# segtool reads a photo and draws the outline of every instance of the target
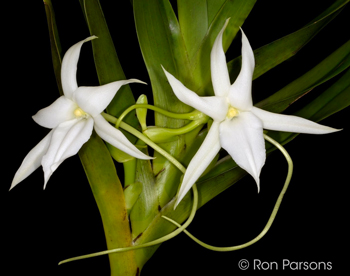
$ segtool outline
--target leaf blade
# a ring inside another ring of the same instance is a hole
[[[101,85],[115,81],[127,79],[122,68],[114,46],[114,43],[110,34],[99,0],[88,0],[90,1],[80,0],[80,3],[91,35],[95,35],[99,38],[92,41],[93,52],[95,65],[100,85]],[[121,87],[107,108],[108,113],[114,116],[118,116],[127,108],[135,103],[135,100],[129,85],[126,85]],[[125,117],[125,121],[129,124],[135,127],[138,127],[138,122],[135,116],[135,110]],[[132,136],[128,136],[129,140],[136,141]]]
[[[310,91],[317,86],[337,75],[350,66],[350,40],[340,47],[334,52],[306,73],[277,92],[257,104],[257,107],[276,113],[280,113],[295,101]]]

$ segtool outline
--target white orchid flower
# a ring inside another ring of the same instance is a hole
[[[91,36],[84,40],[79,42],[71,47],[66,53],[62,61],[61,78],[64,95],[60,97],[48,107],[41,109],[38,113],[33,116],[35,122],[44,127],[52,129],[47,136],[36,145],[27,155],[15,175],[10,190],[37,169],[41,164],[43,168],[45,181],[44,188],[52,174],[65,159],[76,154],[84,143],[88,141],[94,128],[99,136],[107,142],[132,156],[141,159],[152,159],[140,151],[117,129],[112,126],[104,119],[100,113],[105,109],[121,86],[133,82],[144,83],[135,79],[116,81],[105,85],[94,87],[78,87],[76,79],[77,64],[83,43],[96,38],[96,36]]]
[[[259,189],[259,177],[261,169],[265,162],[266,156],[265,145],[263,135],[263,128],[271,130],[301,133],[322,134],[334,132],[339,130],[318,124],[300,117],[272,113],[253,106],[251,92],[252,79],[255,63],[253,51],[242,29],[242,65],[241,70],[235,82],[231,86],[224,52],[222,45],[222,39],[223,33],[228,23],[228,19],[215,40],[211,53],[211,77],[215,96],[209,97],[201,97],[186,87],[163,68],[167,78],[176,96],[183,102],[189,105],[213,118],[213,123],[203,143],[191,161],[187,169],[182,182],[175,205],[175,208],[185,195],[201,175],[219,151],[222,146],[239,166],[248,172],[255,180]]]

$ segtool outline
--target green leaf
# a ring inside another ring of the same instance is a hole
[[[79,0],[82,7],[87,24],[91,35],[95,35],[99,38],[92,41],[94,60],[99,82],[101,85],[115,81],[126,79],[125,75],[121,66],[107,25],[104,16],[99,0],[91,0],[87,1],[83,0]],[[118,116],[127,108],[135,103],[134,97],[128,84],[121,87],[116,95],[107,108],[108,113],[114,116]],[[138,122],[135,116],[135,111],[129,113],[124,120],[126,122],[134,127],[138,127]],[[129,135],[128,138],[135,143],[136,139]],[[123,44],[123,41],[118,42]]]
[[[158,207],[159,206],[158,197],[157,187],[155,184],[155,179],[150,161],[137,159],[136,162],[136,171],[135,182],[142,183],[142,192],[139,197],[132,209],[130,215],[130,221],[132,232],[132,237],[134,241],[148,226],[154,218],[159,212]],[[141,140],[137,143],[140,145],[145,145]],[[143,150],[144,154],[148,154],[147,150]],[[141,251],[136,253],[143,255]]]
[[[192,108],[182,103],[174,94],[166,78],[161,66],[171,73],[178,79],[189,86],[190,89],[193,80],[184,43],[176,16],[168,0],[151,0],[147,1],[139,0],[134,0],[133,4],[136,29],[141,50],[143,57],[151,82],[153,95],[154,105],[172,112],[183,113],[191,112]],[[160,206],[163,206],[175,195],[181,173],[167,159],[155,152],[156,159],[153,160],[153,171],[157,178],[157,185],[159,193]],[[181,160],[180,156],[186,151],[187,142],[191,143],[191,140],[186,140],[187,135],[181,135],[177,141],[162,144],[162,148],[179,160]],[[172,128],[180,128],[185,124],[185,120],[178,120],[167,117],[155,112],[155,125],[159,127]]]
[[[186,49],[181,34],[178,21],[168,0],[152,0],[148,1],[134,0],[134,14],[136,27],[138,38],[142,53],[148,72],[151,82],[155,105],[167,110],[174,112],[182,113],[189,112],[191,109],[177,99],[168,83],[163,71],[161,65],[168,71],[181,81],[185,82],[191,79],[191,74],[189,68],[189,63],[186,54]],[[155,119],[156,126],[177,128],[183,126],[184,122],[165,117],[164,115],[156,114]]]
[[[293,56],[315,36],[320,31],[340,13],[342,9],[349,0],[340,0],[335,3],[320,15],[314,19],[311,23],[295,32],[279,39],[255,50],[254,53],[256,64],[254,72],[253,79],[257,78],[271,69]],[[231,80],[234,81],[238,75],[241,67],[241,56],[228,62],[228,68]]]
[[[350,105],[350,69],[347,70],[337,82],[336,82],[329,88],[310,103],[302,108],[302,109],[295,113],[295,115],[305,117],[313,121],[320,121],[333,114],[341,110]]]
[[[317,21],[322,18],[326,16],[336,10],[340,7],[342,7],[350,1],[350,0],[336,0],[332,5],[317,17],[312,20],[309,24],[311,24],[316,21]]]
[[[222,28],[226,19],[230,18],[229,24],[227,26],[223,38],[223,47],[225,52],[228,49],[231,43],[234,38],[255,4],[256,0],[244,0],[234,1],[226,0],[222,5],[214,17],[202,42],[199,48],[190,60],[196,83],[196,93],[199,95],[211,95],[213,94],[210,77],[210,55],[213,44],[218,34]]]
[[[350,41],[348,41],[325,59],[309,71],[277,92],[257,104],[256,106],[265,110],[277,113],[281,112],[302,96],[309,92],[314,88],[332,78],[350,66]]]
[[[133,207],[135,203],[139,197],[142,191],[142,183],[138,182],[134,183],[132,183],[125,187],[124,190],[125,201],[126,209],[128,213],[129,214]]]
[[[136,158],[128,154],[117,148],[116,148],[108,143],[106,143],[108,149],[111,155],[114,159],[115,160],[120,163],[124,163],[134,159]]]
[[[165,0],[152,0],[148,1],[134,0],[134,15],[139,42],[143,56],[151,81],[155,105],[170,111],[181,113],[190,112],[190,108],[179,101],[173,92],[162,70],[161,65],[190,89],[198,92],[198,88],[203,86],[202,76],[210,80],[209,59],[212,45],[227,18],[231,17],[227,33],[224,38],[224,43],[226,50],[256,1],[225,1],[215,15],[206,33],[198,50],[195,54],[191,63],[188,56],[188,50],[185,45],[179,24],[169,1]],[[154,172],[157,177],[157,186],[159,187],[160,205],[163,206],[175,195],[181,173],[168,161],[155,153],[156,158],[153,163]],[[181,162],[186,155],[187,151],[200,129],[198,129],[190,134],[180,136],[177,141],[162,144],[162,147]],[[177,128],[184,126],[185,121],[168,118],[156,113],[156,127]],[[205,59],[205,66],[201,63]]]
[[[113,161],[104,143],[98,135],[94,132],[88,142],[83,145],[79,152],[79,156],[90,184],[93,194],[100,212],[104,228],[108,248],[128,247],[132,245],[130,229],[127,214],[122,186],[117,175]],[[110,254],[109,257],[112,274],[132,275],[129,272],[137,270],[137,266],[134,251],[130,251],[125,254]]]
[[[177,0],[178,14],[179,22],[181,30],[188,53],[188,54],[191,59],[199,48],[202,42],[208,31],[209,27],[222,5],[224,4],[225,0],[194,0],[190,1],[186,0]]]
[[[52,59],[56,80],[60,95],[63,95],[63,92],[61,82],[61,75],[62,51],[59,37],[55,18],[55,14],[52,5],[51,0],[44,0],[45,10],[47,18],[48,27],[50,40],[51,50]]]

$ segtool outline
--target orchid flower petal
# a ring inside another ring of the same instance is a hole
[[[223,34],[228,23],[230,19],[227,19],[223,27],[216,38],[212,49],[210,59],[211,57],[211,75],[213,87],[216,96],[224,97],[228,96],[229,90],[231,85],[226,62],[226,57],[223,48],[222,44],[222,40]]]
[[[152,159],[152,157],[147,156],[135,147],[124,135],[121,131],[115,128],[108,123],[100,114],[93,118],[95,123],[94,128],[97,134],[104,140],[115,147],[136,158],[141,159]]]
[[[259,190],[259,177],[261,169],[265,163],[266,155],[262,124],[259,118],[250,112],[243,112],[238,115],[240,116],[230,120],[226,120],[220,124],[220,139],[221,145],[231,156],[238,165],[252,175],[256,182]]]
[[[201,97],[192,91],[187,88],[179,81],[175,77],[169,73],[162,67],[169,82],[175,94],[179,100],[206,114],[214,119],[214,120],[221,121],[226,117],[228,106],[226,99],[223,97],[219,97],[215,96],[211,97]]]
[[[73,100],[77,103],[79,107],[87,113],[94,117],[102,112],[106,108],[122,85],[125,85],[129,83],[135,83],[133,82],[141,83],[145,84],[145,83],[136,79],[130,79],[128,80],[123,80],[117,81],[100,86],[92,87],[79,87],[73,94]]]
[[[47,128],[54,128],[63,122],[74,119],[75,118],[74,111],[77,107],[76,103],[75,103],[66,97],[65,96],[61,96],[54,102],[49,106],[40,110],[32,117],[35,122],[40,125]]]
[[[241,28],[242,38],[242,65],[241,70],[235,82],[231,85],[229,93],[229,97],[231,105],[241,110],[246,111],[250,110],[252,106],[252,97],[251,95],[252,79],[255,65],[254,54],[249,42],[242,29]]]
[[[67,51],[64,56],[62,61],[61,72],[61,79],[64,95],[70,99],[72,99],[73,92],[78,88],[76,77],[77,66],[82,45],[86,42],[94,39],[98,37],[95,36],[91,36],[75,44],[67,50]]]
[[[215,121],[214,121],[206,137],[201,146],[192,159],[185,173],[178,195],[175,205],[175,208],[195,183],[205,170],[214,158],[221,148],[220,144],[219,135],[219,127],[220,123]]]
[[[92,118],[88,119],[82,118],[77,118],[72,120],[64,122],[54,129],[49,148],[48,148],[47,152],[43,157],[41,162],[44,172],[44,176],[45,180],[44,185],[44,189],[52,174],[58,167],[56,163],[63,163],[62,157],[65,156],[69,157],[74,151],[76,154],[81,147],[89,138],[93,129]],[[78,135],[81,131],[83,135]],[[73,147],[70,150],[69,147]]]
[[[312,121],[299,117],[290,115],[278,114],[266,111],[259,108],[254,107],[250,110],[254,114],[263,122],[263,128],[271,130],[291,132],[298,133],[321,134],[331,133],[333,132],[340,131],[340,129],[336,129],[316,123]]]
[[[67,133],[61,143],[57,151],[55,156],[53,165],[52,165],[50,170],[55,171],[60,164],[66,159],[78,153],[83,144],[87,142],[91,136],[93,128],[94,122],[91,116],[86,119],[82,119],[74,124]]]
[[[27,177],[38,168],[41,164],[42,157],[44,156],[47,151],[48,148],[50,143],[53,131],[50,131],[34,148],[30,151],[24,159],[21,165],[17,171],[15,175],[11,185],[10,190]]]

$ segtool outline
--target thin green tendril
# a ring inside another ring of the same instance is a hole
[[[115,124],[116,128],[119,128],[121,122],[128,113],[135,109],[140,108],[146,108],[155,111],[164,115],[168,117],[178,119],[197,120],[206,115],[196,110],[193,111],[189,113],[183,113],[181,114],[170,112],[155,106],[147,104],[137,104],[133,105],[128,108],[120,115]]]
[[[189,217],[185,223],[181,226],[171,233],[158,239],[154,240],[150,242],[135,246],[128,247],[122,248],[118,248],[110,250],[107,250],[95,253],[84,255],[67,259],[60,262],[59,261],[59,265],[69,262],[84,259],[103,255],[115,253],[123,252],[131,250],[140,249],[146,247],[153,246],[164,242],[176,236],[182,232],[192,221],[195,215],[198,205],[198,191],[196,185],[192,185],[193,197],[193,203],[191,212]]]
[[[125,130],[132,134],[144,142],[162,155],[175,165],[178,169],[184,173],[186,170],[178,160],[171,155],[156,144],[147,137],[134,128],[127,124],[123,122],[120,122],[120,127]],[[114,117],[106,113],[101,113],[104,118],[108,121],[114,124],[116,124],[117,118]]]
[[[249,246],[260,240],[269,230],[276,216],[284,195],[285,194],[291,179],[293,170],[293,163],[291,158],[288,153],[279,143],[268,136],[264,133],[264,138],[278,148],[284,155],[287,161],[288,165],[288,171],[286,179],[282,190],[275,204],[274,208],[266,225],[260,234],[255,238],[248,242],[241,245],[228,247],[220,247],[209,245],[201,241],[195,237],[189,232],[185,229],[184,231],[190,238],[202,246],[210,250],[223,252],[232,251],[238,250]],[[181,227],[181,225],[175,221],[165,216],[161,217],[169,221],[178,227]]]

